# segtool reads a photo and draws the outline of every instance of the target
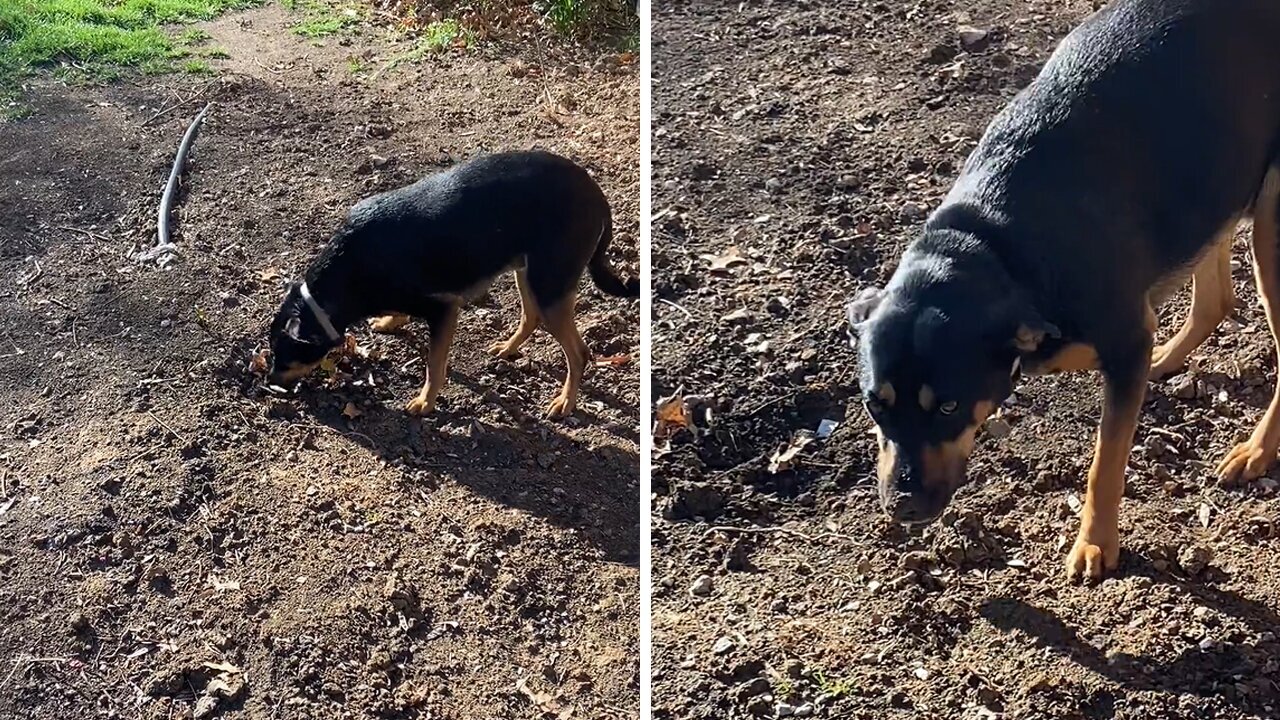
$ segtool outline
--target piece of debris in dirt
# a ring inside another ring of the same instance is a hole
[[[787,445],[782,446],[771,455],[768,468],[770,473],[776,474],[792,468],[798,455],[802,452],[804,448],[814,441],[813,435],[806,431],[801,431],[796,433]]]
[[[680,387],[672,395],[659,400],[656,409],[656,419],[653,435],[655,445],[660,442],[669,442],[670,438],[682,429],[686,430],[697,437],[697,429],[693,422],[690,408]]]

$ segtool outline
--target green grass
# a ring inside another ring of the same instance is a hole
[[[601,29],[611,29],[616,33],[619,29],[636,23],[627,0],[536,0],[535,6],[557,32],[567,35],[580,35]],[[635,34],[638,43],[638,29]]]
[[[304,14],[304,18],[292,27],[292,32],[305,38],[316,39],[334,35],[360,22],[367,11],[367,6],[351,2],[339,3],[326,0],[282,0],[287,9]]]
[[[432,22],[426,28],[419,42],[422,47],[429,52],[437,52],[447,49],[461,38],[463,45],[469,44],[468,35],[456,19],[446,19],[445,20]]]
[[[259,5],[264,0],[0,0],[0,97],[15,97],[21,79],[36,68],[65,63],[79,70],[82,78],[107,77],[128,66],[153,71],[172,69],[172,60],[187,54],[185,47],[208,39],[207,33],[192,29],[173,38],[161,30],[160,25],[210,19],[225,11]],[[196,62],[186,64],[206,73],[207,64]]]

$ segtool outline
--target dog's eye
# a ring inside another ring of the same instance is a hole
[[[940,405],[939,410],[944,415],[952,415],[957,409],[957,402],[953,401],[949,401]]]
[[[882,403],[877,399],[873,397],[867,397],[864,404],[869,413],[873,415],[879,414],[883,409]]]

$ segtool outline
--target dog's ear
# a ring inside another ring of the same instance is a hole
[[[885,291],[878,287],[870,287],[861,291],[858,296],[846,304],[846,318],[851,331],[856,334],[861,326],[870,316],[881,303],[885,295]]]

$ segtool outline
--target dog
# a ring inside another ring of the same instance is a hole
[[[1280,346],[1280,35],[1280,4],[1264,0],[1116,0],[1064,37],[1037,77],[993,119],[939,207],[931,214],[883,289],[869,287],[845,308],[859,348],[860,390],[877,431],[879,495],[884,511],[902,523],[925,523],[935,518],[966,479],[966,468],[980,424],[1008,397],[1023,374],[1099,370],[1104,380],[1101,416],[1077,537],[1066,558],[1067,577],[1094,580],[1117,567],[1120,550],[1118,520],[1127,463],[1148,381],[1176,370],[1234,307],[1228,256],[1238,222],[1252,216],[1253,271],[1273,338]],[[1275,461],[1280,440],[1280,398],[1278,393],[1249,439],[1232,448],[1217,468],[1223,482],[1256,479]],[[1170,341],[1154,349],[1155,308],[1192,275],[1193,297],[1190,314]]]
[[[561,344],[568,368],[562,389],[547,408],[547,416],[558,419],[574,412],[582,375],[592,357],[574,322],[577,287],[585,269],[602,292],[620,298],[639,297],[639,279],[619,277],[606,256],[612,237],[611,210],[604,193],[583,167],[547,151],[483,155],[407,186],[369,197],[354,205],[332,240],[306,271],[303,282],[291,283],[269,329],[271,362],[268,383],[289,385],[311,372],[331,350],[343,343],[345,328],[369,317],[376,332],[394,332],[415,317],[427,323],[429,335],[424,386],[405,408],[412,415],[430,414],[446,381],[448,355],[462,305],[484,294],[494,279],[504,272],[513,272],[521,300],[521,321],[512,337],[490,348],[499,358],[512,358],[540,325]]]

